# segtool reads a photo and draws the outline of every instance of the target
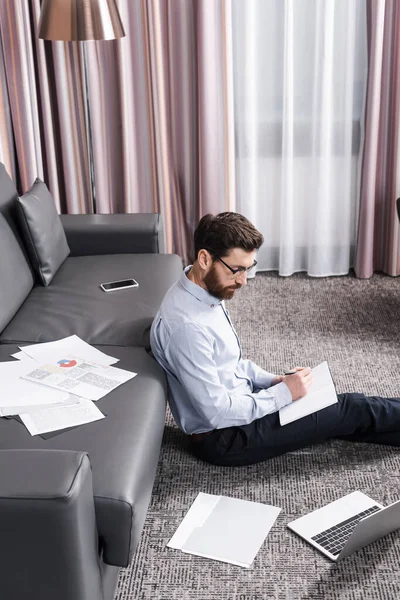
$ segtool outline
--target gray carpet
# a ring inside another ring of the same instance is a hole
[[[256,600],[260,599],[303,600],[310,598],[318,600],[395,600],[400,598],[400,531],[388,536],[337,564],[332,563],[285,528],[288,521],[358,488],[385,505],[400,498],[400,455],[395,448],[333,440],[325,444],[306,448],[255,466],[237,468],[215,467],[200,462],[187,453],[184,438],[168,415],[163,446],[152,499],[140,544],[131,566],[121,572],[116,600]],[[274,373],[298,364],[314,366],[323,360],[328,361],[339,393],[346,391],[361,391],[373,395],[400,396],[400,279],[377,275],[369,280],[357,280],[352,276],[329,278],[309,278],[304,273],[281,279],[276,273],[258,274],[228,305],[242,343],[244,355]],[[283,508],[279,517],[249,570],[171,550],[165,546],[200,491],[267,503]]]

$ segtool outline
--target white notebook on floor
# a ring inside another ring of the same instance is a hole
[[[306,395],[279,410],[280,425],[284,425],[318,411],[338,402],[336,391],[329,367],[327,362],[325,361],[313,369],[312,368],[313,380]]]
[[[249,568],[276,519],[281,509],[270,505],[228,497],[199,493],[197,497],[176,532],[167,545],[171,548],[179,549],[186,553],[192,554]]]

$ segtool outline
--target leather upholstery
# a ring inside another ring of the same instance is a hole
[[[0,258],[0,299],[0,331],[6,326],[18,310],[27,297],[33,286],[33,278],[30,268],[18,243],[10,227],[2,214],[0,212]]]
[[[111,254],[142,253],[164,253],[164,243],[162,221],[160,215],[151,213],[139,214],[110,214],[102,215],[98,214],[78,215],[61,215],[61,219],[71,251],[71,256]]]
[[[37,451],[19,450],[15,451],[0,451],[0,529],[1,533],[0,548],[0,572],[1,598],[8,599],[29,600],[36,598],[43,600],[68,600],[75,598],[82,600],[97,600],[102,597],[102,575],[96,541],[96,524],[94,508],[91,470],[88,456],[84,453],[41,450]],[[29,570],[21,567],[25,560],[29,561]]]
[[[6,341],[18,340],[19,345],[57,339],[75,333],[91,344],[113,344],[97,346],[105,352],[121,359],[117,366],[138,372],[137,376],[101,399],[97,406],[107,415],[105,419],[45,436],[31,436],[22,423],[15,419],[0,418],[0,497],[0,596],[12,600],[112,600],[119,568],[128,566],[134,554],[143,526],[152,491],[163,433],[167,392],[165,376],[160,366],[146,352],[150,325],[165,292],[179,277],[183,265],[178,256],[157,254],[163,251],[162,226],[160,215],[146,215],[66,215],[61,217],[72,254],[61,266],[48,287],[34,286],[14,317],[0,334],[0,361],[7,361],[19,347]],[[0,162],[0,210],[16,236],[16,248],[0,256],[0,263],[12,265],[19,248],[32,272],[20,235],[16,212],[17,190]],[[139,288],[106,294],[99,287],[100,283],[128,277],[133,276],[139,283]],[[80,468],[74,460],[70,463],[71,451],[87,453],[93,470],[92,476],[85,457]],[[76,496],[69,498],[66,492],[74,468],[77,474]],[[41,450],[43,459],[35,463],[34,450]],[[0,294],[4,291],[0,266]],[[11,489],[18,498],[8,498]],[[4,304],[0,295],[0,317]]]
[[[175,255],[144,254],[146,255],[116,255],[69,257],[59,269],[49,287],[36,285],[17,314],[0,336],[1,342],[40,342],[56,340],[74,333],[89,343],[94,344],[149,346],[149,332],[152,321],[167,289],[179,276],[182,261]],[[106,293],[99,287],[101,283],[121,279],[132,277],[139,282],[139,287]]]
[[[48,449],[84,451],[89,455],[93,471],[93,489],[98,533],[105,562],[111,565],[126,566],[130,563],[138,542],[145,518],[158,461],[164,426],[166,403],[166,383],[163,371],[156,361],[142,348],[104,347],[98,349],[121,360],[115,366],[137,372],[137,376],[107,395],[95,404],[107,415],[105,419],[75,428],[45,440],[38,436],[31,436],[24,426],[14,419],[0,419],[0,449]],[[19,349],[14,345],[0,345],[0,361],[12,360],[9,355]],[[46,471],[43,467],[42,478],[46,481]]]

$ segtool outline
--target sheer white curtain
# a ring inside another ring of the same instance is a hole
[[[279,270],[280,275],[290,275],[295,272],[306,271],[312,276],[344,275],[354,263],[358,210],[359,157],[362,145],[360,118],[363,110],[367,72],[366,19],[366,0],[232,0],[237,209],[251,220],[265,236],[265,242],[258,255],[259,270]]]

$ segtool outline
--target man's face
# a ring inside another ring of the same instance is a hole
[[[209,293],[221,300],[230,300],[234,295],[236,290],[247,284],[247,271],[234,274],[230,271],[229,266],[233,269],[242,268],[247,268],[253,265],[255,257],[255,251],[248,252],[240,248],[236,248],[231,250],[229,254],[221,258],[226,264],[217,259],[212,263],[208,272],[205,276],[203,281]]]

